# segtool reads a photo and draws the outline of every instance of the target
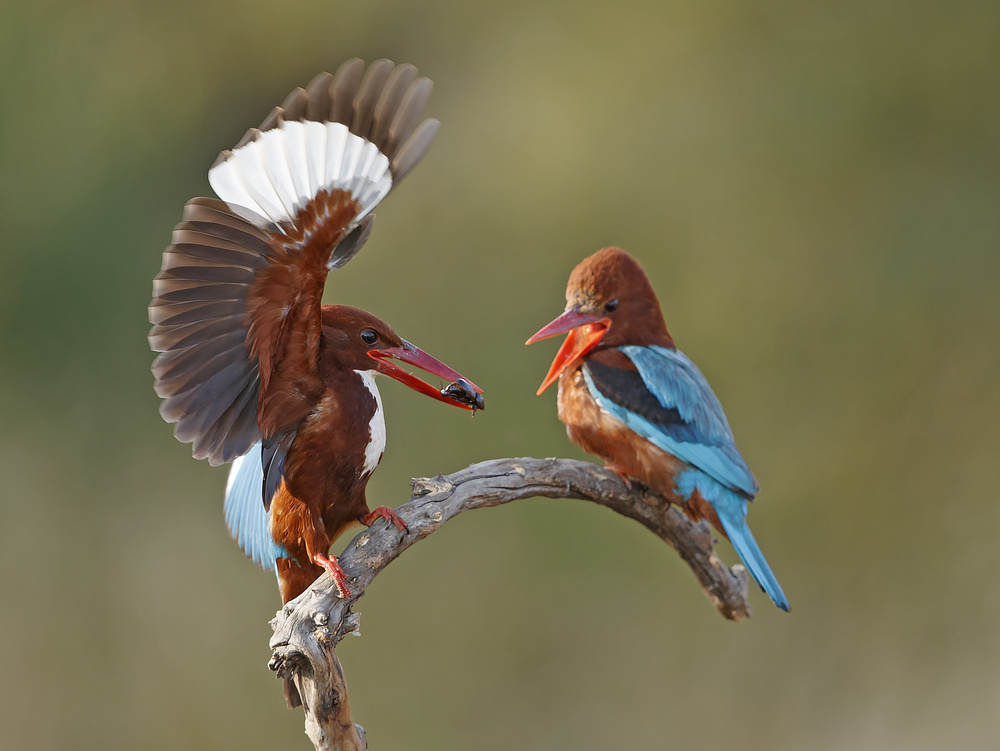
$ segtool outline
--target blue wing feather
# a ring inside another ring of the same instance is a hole
[[[677,408],[685,422],[693,423],[709,442],[733,442],[733,435],[720,402],[697,366],[682,352],[657,346],[644,347],[630,345],[619,348],[635,365],[648,389],[665,408]]]
[[[583,373],[588,390],[601,407],[636,433],[689,465],[674,477],[677,496],[686,501],[696,490],[714,508],[727,535],[753,578],[780,609],[789,610],[788,601],[746,523],[747,502],[760,488],[735,444],[732,433],[721,405],[699,369],[681,352],[658,347],[624,346],[619,348],[635,365],[642,383],[621,369],[613,376],[606,365],[585,365]],[[655,402],[642,392],[642,386],[655,398]],[[600,381],[608,393],[600,389],[595,381]],[[615,377],[620,394],[615,393]]]
[[[623,422],[631,429],[657,446],[698,469],[722,484],[749,496],[755,495],[760,490],[755,478],[734,443],[732,433],[720,403],[698,368],[681,352],[660,347],[624,346],[619,348],[634,364],[647,389],[665,410],[676,410],[683,422],[671,424],[669,420],[655,421],[626,408],[614,401],[613,395],[604,394],[596,387],[587,367],[583,370],[588,388],[601,407]]]
[[[225,520],[230,533],[247,556],[266,570],[274,570],[276,558],[287,556],[286,550],[273,540],[270,531],[269,511],[265,509],[262,499],[264,476],[262,461],[262,448],[259,441],[245,454],[233,462],[227,484],[224,506]]]

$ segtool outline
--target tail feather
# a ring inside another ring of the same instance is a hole
[[[721,503],[717,502],[713,504],[725,531],[737,553],[760,588],[767,594],[777,607],[785,611],[790,611],[790,605],[780,585],[767,562],[745,520],[746,510],[746,501],[731,494],[733,497],[730,502]]]
[[[276,559],[287,555],[283,547],[277,544],[271,535],[269,514],[262,501],[263,473],[260,443],[254,445],[248,453],[236,459],[233,463],[227,484],[224,507],[225,520],[231,535],[248,557],[266,570],[274,570]]]

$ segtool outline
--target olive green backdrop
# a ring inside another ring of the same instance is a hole
[[[255,568],[228,539],[220,510],[226,471],[194,460],[158,416],[146,339],[150,285],[185,199],[210,193],[206,168],[293,87],[353,56],[411,61],[438,84],[429,111],[444,122],[428,158],[383,205],[366,251],[328,283],[327,299],[366,307],[486,388],[489,411],[474,418],[386,381],[388,452],[368,490],[372,505],[405,501],[410,476],[453,471],[480,459],[516,455],[581,457],[555,418],[554,395],[533,396],[557,345],[521,343],[562,309],[566,275],[583,256],[614,243],[639,256],[659,293],[672,334],[712,381],[762,489],[749,521],[794,606],[786,616],[754,589],[755,618],[742,624],[723,622],[674,553],[639,526],[584,502],[533,500],[462,516],[388,568],[360,604],[364,637],[341,645],[356,719],[367,727],[372,749],[759,749],[881,751],[993,746],[1000,738],[1000,508],[996,501],[1000,411],[1000,5],[993,0],[815,3],[763,0],[460,3],[356,1],[2,2],[0,30],[0,746],[13,749],[307,749],[300,712],[287,711],[267,667],[268,620],[279,604],[273,576]]]

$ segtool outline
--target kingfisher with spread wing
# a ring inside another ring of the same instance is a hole
[[[346,575],[327,550],[346,527],[359,522],[369,525],[381,516],[404,532],[407,528],[395,513],[383,506],[369,513],[365,488],[384,451],[386,433],[376,374],[386,374],[424,395],[473,411],[484,408],[481,388],[396,334],[387,324],[367,311],[341,305],[323,305],[321,299],[328,271],[343,266],[359,251],[371,231],[375,206],[408,174],[429,148],[439,122],[421,118],[433,84],[413,67],[379,59],[367,67],[357,58],[299,88],[233,148],[222,153],[209,173],[209,182],[220,199],[196,198],[188,202],[154,283],[149,341],[157,356],[152,367],[163,418],[175,424],[176,438],[193,444],[193,455],[214,465],[234,461],[226,490],[225,513],[228,528],[246,554],[267,569],[276,568],[283,603],[299,595],[326,569],[344,596],[349,593]],[[414,365],[451,383],[438,390],[391,361]]]
[[[640,480],[670,502],[681,506],[693,519],[705,519],[727,536],[756,582],[780,609],[789,611],[789,603],[746,523],[747,507],[760,488],[736,445],[722,406],[699,369],[678,349],[668,331],[656,296],[644,271],[633,258],[619,248],[605,248],[581,262],[572,272],[567,288],[565,312],[530,338],[526,344],[569,332],[538,391],[539,395],[558,378],[558,414],[574,444],[606,460],[608,468],[625,477]]]

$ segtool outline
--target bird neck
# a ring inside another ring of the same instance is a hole
[[[622,316],[614,320],[604,337],[594,351],[613,350],[623,346],[659,346],[669,349],[676,349],[674,341],[667,329],[661,312],[656,307],[655,314],[647,317],[629,316]]]
[[[596,362],[602,365],[608,366],[622,370],[627,370],[634,371],[636,368],[632,360],[628,357],[616,347],[608,347],[606,348],[599,348],[588,354],[584,360],[591,362]]]

